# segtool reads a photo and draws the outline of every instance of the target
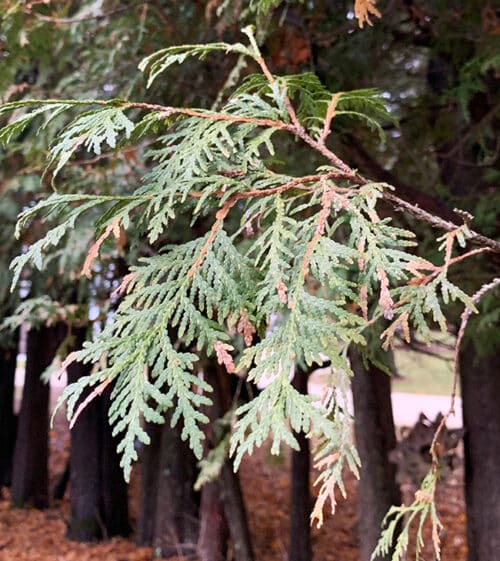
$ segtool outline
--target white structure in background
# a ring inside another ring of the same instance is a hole
[[[15,390],[14,409],[16,414],[18,414],[20,409],[21,403],[22,391],[24,384],[26,360],[27,357],[26,352],[28,325],[24,324],[21,328],[20,332],[19,347],[19,352],[17,356],[17,360],[15,376]],[[65,370],[60,377],[52,376],[50,378],[50,399],[51,407],[53,407],[57,399],[67,384],[67,375]]]
[[[396,426],[413,426],[418,420],[420,413],[424,413],[429,419],[434,420],[439,413],[445,414],[449,411],[450,405],[450,397],[446,396],[393,392],[392,395],[392,401],[394,421]],[[319,369],[310,376],[308,387],[309,395],[322,396],[325,392],[324,372],[328,369]],[[461,428],[463,425],[462,406],[462,400],[458,396],[455,400],[455,415],[450,417],[447,422],[448,428]],[[352,415],[353,409],[352,395],[349,393],[347,397],[347,409]]]

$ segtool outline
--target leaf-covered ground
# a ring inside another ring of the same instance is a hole
[[[11,509],[9,504],[8,493],[4,492],[0,504],[0,561],[147,561],[151,559],[151,548],[137,548],[131,539],[115,539],[99,544],[83,544],[66,540],[65,533],[69,507],[67,499],[45,511]],[[242,466],[241,474],[248,508],[257,561],[283,561],[287,560],[288,538],[289,501],[288,457],[273,457],[265,447],[258,451]],[[347,479],[348,501],[340,500],[334,517],[328,515],[322,530],[313,530],[314,557],[316,561],[359,561],[356,526],[356,481],[351,477]],[[466,561],[465,522],[461,472],[457,472],[444,483],[439,493],[440,511],[446,530],[443,534],[442,561]],[[68,432],[64,421],[59,417],[51,437],[51,462],[50,466],[52,481],[63,470],[67,456]],[[133,517],[137,502],[137,481],[131,485],[131,512]],[[429,551],[424,555],[424,559],[434,559]]]

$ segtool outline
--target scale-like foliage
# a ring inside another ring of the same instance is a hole
[[[77,310],[77,306],[66,305],[62,305],[58,302],[52,300],[47,295],[34,298],[30,298],[21,302],[12,315],[5,318],[0,325],[0,330],[7,330],[14,331],[27,324],[33,327],[37,328],[44,325],[56,324],[62,321],[67,321]]]
[[[424,545],[424,524],[429,520],[432,531],[432,537],[437,561],[440,561],[440,542],[439,533],[442,528],[436,509],[434,498],[434,493],[437,480],[437,473],[432,469],[425,478],[415,496],[414,502],[407,506],[392,506],[383,522],[383,531],[379,542],[371,557],[372,561],[376,561],[381,556],[390,556],[391,561],[401,561],[404,557],[410,541],[410,529],[413,523],[417,524],[415,555],[415,561],[421,560],[421,552]]]
[[[274,99],[278,105],[282,104],[281,100],[285,91],[296,104],[297,115],[301,123],[309,129],[314,136],[319,135],[329,107],[333,100],[335,118],[343,116],[354,120],[360,120],[372,130],[377,132],[382,140],[385,135],[380,123],[395,121],[388,111],[380,92],[376,89],[364,89],[334,94],[324,86],[315,74],[311,73],[304,74],[276,77],[276,84],[270,85],[266,77],[259,74],[253,74],[246,77],[235,93],[236,96],[242,93],[251,93],[262,97]]]
[[[112,319],[99,335],[71,358],[96,364],[94,373],[65,389],[61,402],[67,400],[69,416],[77,415],[88,399],[81,401],[83,391],[93,387],[94,393],[113,383],[110,419],[115,434],[121,434],[122,463],[127,477],[137,456],[133,441],[149,442],[140,420],[162,423],[166,409],[173,408],[172,423],[182,422],[182,435],[200,458],[203,436],[201,425],[208,420],[199,408],[210,403],[210,387],[197,372],[200,353],[212,355],[231,373],[240,372],[265,388],[255,399],[238,407],[230,447],[236,463],[270,437],[276,453],[282,443],[296,447],[293,431],[304,431],[318,440],[319,500],[313,516],[321,523],[323,505],[333,499],[336,486],[343,490],[342,469],[345,465],[357,474],[359,460],[350,438],[350,417],[345,408],[351,370],[346,358],[348,345],[366,345],[364,333],[382,317],[392,321],[384,334],[387,345],[397,330],[409,336],[410,324],[425,335],[429,318],[444,327],[443,307],[450,298],[473,304],[447,277],[455,241],[463,243],[468,233],[458,230],[443,239],[444,264],[439,266],[415,258],[413,234],[378,216],[377,205],[392,190],[388,185],[368,182],[335,155],[327,144],[331,126],[357,126],[358,118],[380,132],[380,122],[390,118],[376,90],[330,93],[313,74],[272,77],[249,28],[250,47],[220,43],[167,48],[146,58],[140,68],[149,71],[149,84],[173,64],[181,63],[189,56],[202,58],[212,52],[233,52],[255,60],[263,74],[247,78],[218,110],[169,107],[122,100],[26,101],[2,106],[0,114],[19,111],[0,133],[2,141],[12,140],[45,113],[61,121],[60,131],[51,149],[49,164],[58,173],[80,147],[99,156],[104,144],[115,150],[148,137],[147,168],[137,186],[125,193],[54,194],[22,214],[20,228],[46,212],[55,225],[13,262],[16,280],[27,263],[43,268],[48,255],[84,215],[93,220],[98,239],[91,248],[83,271],[88,274],[102,244],[112,234],[119,239],[120,229],[133,230],[149,244],[152,255],[134,264],[114,295],[123,295]],[[277,132],[300,140],[327,163],[312,174],[300,177],[277,172],[270,158],[281,156]],[[300,395],[290,382],[298,365],[320,365],[329,360],[333,375],[326,400]],[[185,225],[186,218],[196,225],[176,247],[167,245],[168,234]],[[68,109],[71,119],[60,117]]]
[[[128,139],[134,129],[134,125],[125,115],[120,107],[107,107],[81,115],[67,127],[57,140],[51,150],[51,157],[49,164],[57,162],[54,172],[54,176],[58,173],[79,147],[83,147],[97,155],[101,154],[101,147],[105,142],[111,149],[116,147],[118,135],[123,132]]]
[[[174,46],[156,52],[142,60],[139,66],[140,71],[149,73],[147,85],[149,88],[156,78],[174,64],[181,64],[189,57],[196,57],[203,60],[209,54],[216,51],[222,51],[226,53],[232,52],[251,56],[250,52],[242,43],[230,44],[220,43]]]
[[[119,449],[123,453],[122,464],[128,478],[131,464],[137,457],[134,447],[134,439],[147,443],[149,439],[140,424],[142,415],[149,422],[163,422],[162,412],[171,407],[176,408],[171,420],[174,425],[182,418],[183,423],[182,438],[187,439],[197,456],[201,457],[203,433],[199,425],[208,421],[207,417],[199,411],[200,406],[211,403],[206,393],[211,391],[211,387],[193,372],[198,355],[178,349],[178,340],[186,347],[195,341],[199,349],[206,347],[211,353],[217,343],[229,339],[223,326],[230,317],[241,315],[248,300],[247,292],[253,289],[250,268],[234,249],[225,233],[220,231],[213,243],[213,250],[196,271],[196,275],[190,276],[189,272],[207,240],[206,236],[196,241],[173,247],[164,254],[146,259],[132,270],[127,294],[116,311],[113,322],[107,326],[94,342],[88,342],[75,358],[87,362],[104,360],[104,367],[90,378],[69,386],[61,398],[61,403],[68,398],[68,417],[72,416],[79,398],[86,387],[107,381],[114,382],[110,419],[115,434],[124,433]]]

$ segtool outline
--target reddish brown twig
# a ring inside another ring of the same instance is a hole
[[[327,110],[325,119],[322,133],[319,140],[320,144],[324,145],[326,140],[330,133],[331,122],[335,115],[335,110],[342,92],[338,92],[333,95],[328,107]]]
[[[197,258],[187,273],[187,278],[192,278],[197,270],[202,264],[210,248],[214,241],[218,231],[220,230],[226,217],[233,205],[237,202],[236,198],[228,200],[224,205],[216,214],[216,220],[212,226],[211,230]]]

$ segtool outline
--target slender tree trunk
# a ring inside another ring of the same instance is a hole
[[[153,546],[155,554],[164,557],[175,555],[191,555],[195,552],[199,529],[198,510],[199,512],[198,495],[193,489],[196,478],[196,459],[186,443],[181,440],[179,427],[171,428],[170,423],[171,415],[167,413],[164,425],[149,424],[146,429],[151,439],[150,444],[141,450],[141,497],[136,540],[139,545],[148,545]]]
[[[82,412],[71,432],[70,475],[71,487],[70,491],[71,515],[67,534],[68,538],[80,541],[94,541],[117,535],[128,535],[130,528],[128,522],[127,488],[119,464],[119,460],[116,450],[116,441],[112,438],[107,416],[109,404],[109,392],[92,400]],[[74,362],[68,368],[68,381],[72,383],[90,373],[91,365]],[[81,346],[85,338],[85,329],[79,329],[77,333],[77,345]]]
[[[151,440],[150,444],[143,447],[140,454],[141,474],[141,489],[140,508],[138,518],[136,533],[136,543],[141,546],[148,546],[153,544],[157,504],[157,491],[161,444],[161,438],[163,426],[153,423],[148,423],[146,430]]]
[[[487,357],[479,357],[475,352],[473,344],[469,345],[461,351],[460,362],[464,422],[465,476],[465,487],[467,519],[468,561],[500,561],[500,398],[500,377],[498,360],[500,345],[498,340],[496,346],[496,353]]]
[[[226,561],[227,555],[228,527],[224,512],[224,506],[221,501],[219,481],[212,481],[204,485],[201,490],[200,519],[200,531],[197,546],[197,555],[200,561]]]
[[[70,460],[68,460],[65,467],[64,471],[60,474],[55,484],[53,489],[52,496],[53,500],[62,500],[66,492],[67,487],[70,480]]]
[[[203,485],[201,489],[200,516],[200,531],[197,546],[197,556],[200,561],[226,561],[229,535],[224,505],[221,499],[221,490],[220,479],[216,479]],[[210,421],[205,428],[205,447],[204,454],[207,455],[211,449],[217,445],[217,440],[221,435],[217,428],[217,420],[222,417],[227,405],[222,394],[222,388],[220,383],[217,365],[212,362],[207,363],[204,374],[206,380],[213,388],[212,398],[213,402],[210,407],[205,407],[204,411]]]
[[[207,484],[202,489],[201,530],[198,551],[201,561],[214,561],[224,556],[226,551],[227,530],[231,539],[235,561],[253,561],[254,558],[243,496],[238,475],[234,473],[233,462],[228,458],[223,466],[218,480]],[[207,414],[211,420],[213,427],[216,420],[222,418],[230,406],[231,402],[231,381],[227,374],[216,362],[212,361],[207,364],[205,370],[206,379],[214,389],[212,396],[213,404]],[[214,447],[217,443],[217,436],[213,430],[209,430],[207,439]],[[214,515],[218,522],[216,527],[211,527]],[[214,546],[218,543],[218,551]]]
[[[2,348],[0,351],[0,487],[5,486],[10,486],[11,482],[13,457],[16,435],[17,423],[17,419],[14,413],[14,381],[16,365],[17,352],[17,348]]]
[[[196,476],[196,459],[186,442],[181,441],[179,426],[171,429],[170,425],[171,415],[168,414],[162,430],[156,497],[157,497],[153,544],[153,548],[157,554],[167,558],[174,555],[191,555],[195,553],[199,527],[198,514],[198,502],[194,487]]]
[[[372,365],[366,371],[360,355],[354,348],[350,353],[351,367],[354,373],[352,388],[355,417],[355,428],[356,442],[362,465],[358,494],[359,529],[361,556],[361,561],[369,561],[379,538],[382,521],[390,506],[401,502],[400,490],[396,482],[396,466],[389,461],[389,453],[396,447],[396,441],[391,399],[391,384],[389,375]],[[379,557],[376,561],[390,561],[391,555],[383,558]]]
[[[100,414],[98,405],[94,402],[90,403],[80,415],[77,422],[71,431],[70,468],[70,518],[67,533],[67,538],[83,542],[99,540],[103,534],[103,525],[99,505],[100,501],[99,454],[99,442]],[[89,365],[74,363],[67,368],[68,383],[74,383],[81,377],[89,373]]]
[[[291,512],[290,535],[289,561],[310,561],[312,557],[310,526],[311,500],[310,491],[310,456],[309,441],[304,433],[294,433],[300,447],[298,451],[292,450],[291,491]],[[308,373],[297,369],[293,380],[294,386],[300,393],[307,395]]]
[[[196,461],[188,446],[180,438],[180,428],[170,428],[170,415],[162,427],[151,425],[147,428],[152,443],[141,452],[142,488],[141,508],[138,525],[137,542],[142,545],[152,545],[156,554],[164,556],[197,554],[202,561],[213,561],[226,558],[227,536],[228,530],[232,541],[235,561],[253,561],[250,537],[239,480],[229,461],[224,466],[219,480],[203,488],[200,506],[198,496],[193,489],[197,473]],[[227,400],[217,388],[214,395],[218,412],[225,410]]]
[[[120,458],[117,452],[119,439],[112,436],[112,430],[109,424],[108,413],[110,405],[110,399],[112,388],[108,387],[100,398],[101,416],[101,426],[99,431],[101,436],[100,448],[101,466],[100,476],[101,480],[101,497],[102,519],[107,537],[118,536],[128,536],[131,531],[128,515],[128,489],[120,463]]]
[[[14,506],[32,506],[36,508],[46,508],[48,504],[48,426],[49,384],[43,383],[40,379],[41,374],[50,366],[55,354],[65,335],[65,327],[62,323],[52,327],[43,327],[38,330],[32,329],[28,332],[25,378],[14,456],[14,464],[12,482],[12,502]]]
[[[235,561],[254,561],[254,557],[251,539],[240,481],[237,473],[234,472],[232,461],[228,460],[222,468],[219,482],[222,490],[222,499],[224,506],[224,510],[228,524],[231,539],[233,547]]]

